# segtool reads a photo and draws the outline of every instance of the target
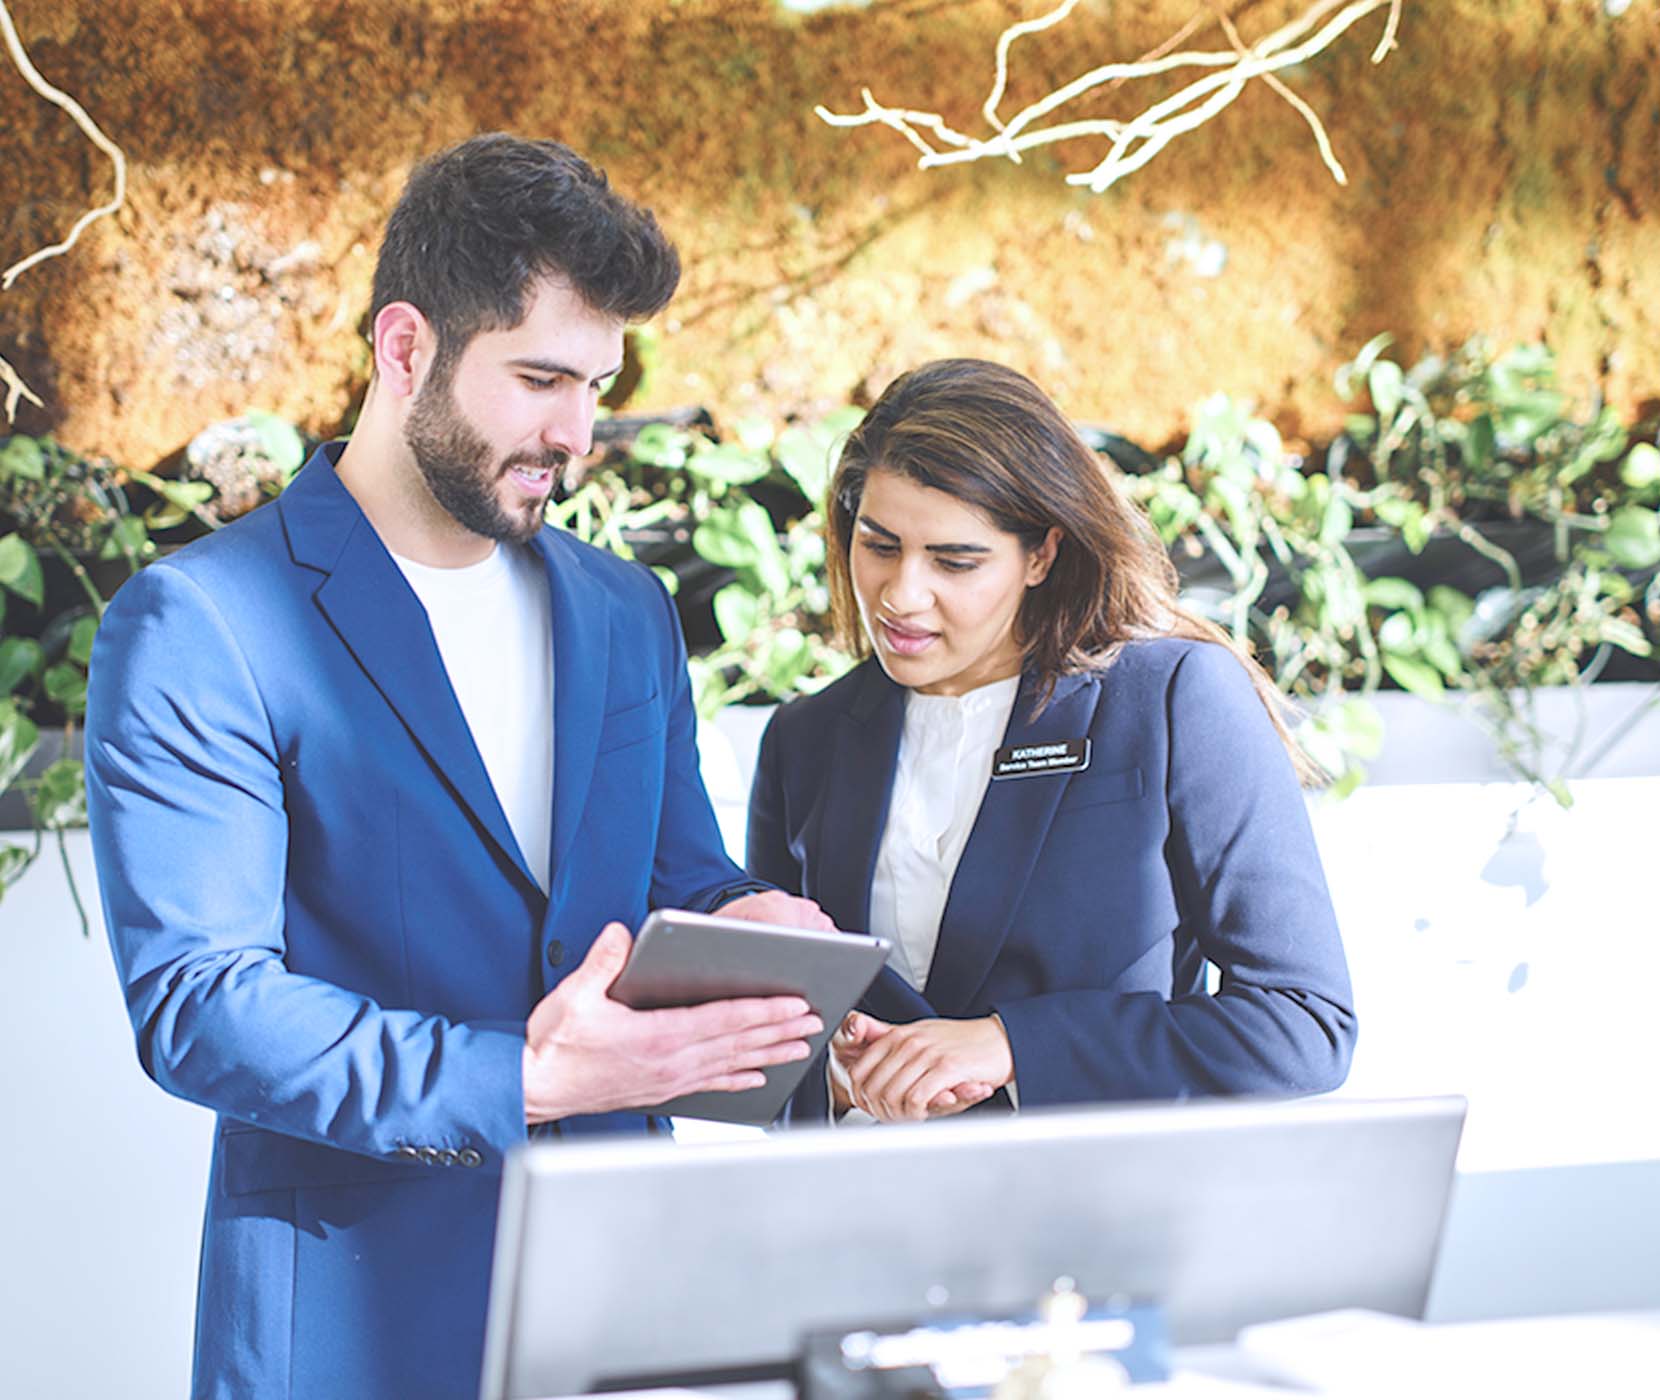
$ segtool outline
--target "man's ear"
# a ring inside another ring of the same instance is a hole
[[[372,343],[376,376],[396,398],[414,397],[431,363],[436,349],[436,336],[430,324],[418,308],[407,302],[393,302],[382,308],[375,318]]]

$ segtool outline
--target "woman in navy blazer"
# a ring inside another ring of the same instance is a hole
[[[887,390],[843,448],[829,495],[828,564],[839,629],[864,663],[823,691],[780,708],[763,737],[749,816],[750,873],[817,901],[842,927],[922,941],[924,973],[906,978],[892,960],[832,1043],[833,1074],[809,1073],[791,1118],[824,1117],[831,1099],[887,1120],[940,1116],[993,1100],[1027,1106],[1225,1094],[1301,1094],[1334,1088],[1346,1075],[1356,1030],[1346,963],[1299,783],[1317,775],[1288,734],[1272,682],[1222,631],[1179,606],[1174,569],[1146,520],[1054,405],[1025,377],[989,362],[947,359],[904,375]],[[916,856],[882,847],[895,796],[909,696],[1004,696],[1017,690],[1000,743],[995,729],[953,776],[934,753],[935,784],[954,785],[967,843],[945,853],[943,912],[914,889],[880,907],[922,909],[927,929],[872,928],[872,886]]]

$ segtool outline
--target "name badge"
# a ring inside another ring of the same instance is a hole
[[[1091,741],[1085,737],[1071,740],[1036,743],[998,748],[993,757],[992,780],[1011,778],[1071,773],[1084,770],[1090,765]]]

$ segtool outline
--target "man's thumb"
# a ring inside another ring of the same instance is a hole
[[[611,922],[604,927],[591,946],[583,962],[573,975],[586,979],[591,978],[607,989],[620,973],[627,962],[632,948],[632,939],[626,927],[618,922]]]

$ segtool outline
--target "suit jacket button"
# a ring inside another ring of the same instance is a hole
[[[563,962],[564,952],[562,941],[555,939],[548,944],[546,952],[548,963],[552,966],[558,966]]]
[[[468,1147],[460,1150],[457,1155],[457,1160],[461,1166],[470,1168],[482,1165],[482,1155],[475,1149]]]
[[[438,1164],[447,1167],[456,1165],[457,1158],[457,1154],[455,1150],[446,1148],[441,1150],[438,1154]]]
[[[419,1149],[419,1156],[425,1165],[435,1165],[439,1159],[439,1153],[436,1148],[429,1146],[424,1146]]]

